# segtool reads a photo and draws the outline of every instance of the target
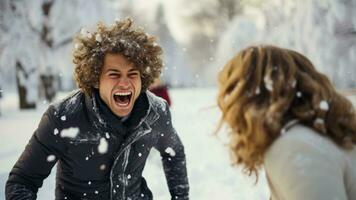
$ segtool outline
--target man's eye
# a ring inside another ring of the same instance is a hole
[[[118,74],[109,74],[109,77],[112,78],[117,78],[118,76]]]
[[[131,77],[136,77],[140,74],[136,73],[132,73],[128,75]]]

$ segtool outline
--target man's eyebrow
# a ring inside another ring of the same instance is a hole
[[[128,71],[130,72],[139,72],[139,69],[133,68]]]
[[[120,71],[116,69],[112,69],[110,68],[106,70],[105,73],[110,72],[118,72],[119,74]]]

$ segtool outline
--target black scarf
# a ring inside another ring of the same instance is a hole
[[[146,115],[149,107],[148,99],[146,93],[142,92],[135,101],[134,106],[130,114],[126,117],[120,117],[114,114],[106,104],[101,98],[98,90],[95,90],[94,93],[96,101],[98,105],[99,111],[102,116],[107,123],[109,128],[113,130],[116,133],[120,134],[120,136],[126,138],[131,129],[135,128],[143,117]]]

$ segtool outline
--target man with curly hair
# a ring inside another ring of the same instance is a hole
[[[161,54],[163,49],[155,43],[155,38],[146,34],[143,30],[133,25],[133,21],[129,18],[124,20],[117,20],[114,24],[109,26],[99,23],[96,31],[90,32],[83,29],[75,38],[74,62],[75,66],[75,78],[80,89],[58,103],[51,105],[44,114],[38,127],[21,156],[10,173],[6,186],[6,199],[36,199],[36,194],[43,181],[50,173],[53,166],[57,163],[56,188],[56,199],[100,199],[133,200],[137,199],[150,200],[153,196],[141,174],[152,146],[160,152],[169,189],[172,199],[184,200],[188,199],[189,188],[187,174],[184,148],[172,124],[169,108],[164,100],[155,96],[147,90],[148,86],[160,75],[162,66]]]

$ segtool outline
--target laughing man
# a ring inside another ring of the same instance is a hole
[[[91,32],[83,30],[75,38],[74,62],[75,66],[75,78],[80,89],[60,102],[51,105],[44,114],[39,125],[22,154],[11,171],[6,186],[6,199],[36,199],[38,188],[42,186],[42,182],[50,173],[53,166],[57,163],[55,199],[79,199],[152,200],[152,194],[141,175],[151,148],[157,149],[160,153],[170,193],[172,199],[181,200],[187,200],[189,188],[187,174],[184,148],[172,124],[169,108],[164,100],[155,96],[147,90],[148,86],[160,75],[162,66],[161,54],[163,49],[155,43],[154,37],[148,35],[141,29],[134,26],[130,18],[118,21],[108,27],[99,22],[96,31]]]

